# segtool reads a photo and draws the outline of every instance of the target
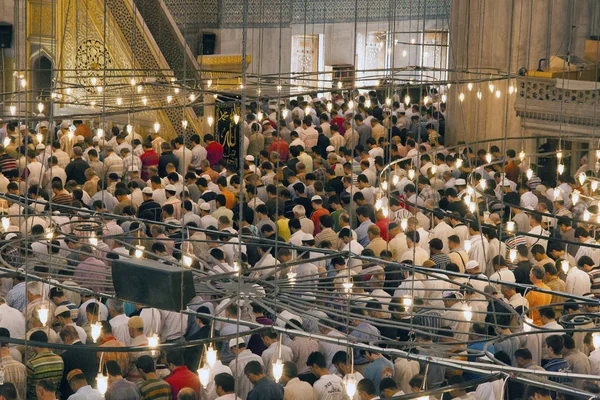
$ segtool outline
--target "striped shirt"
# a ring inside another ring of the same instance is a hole
[[[596,266],[590,271],[588,273],[592,282],[591,291],[598,300],[600,297],[600,267]]]
[[[439,253],[437,254],[433,254],[430,256],[430,260],[434,262],[436,264],[434,268],[445,270],[447,264],[451,263],[451,259],[450,258],[447,254],[443,253]]]
[[[141,394],[140,400],[172,400],[171,388],[169,384],[165,381],[161,379],[150,379],[139,383],[138,388]]]
[[[9,355],[2,357],[1,362],[4,372],[4,382],[8,382],[13,384],[16,389],[20,399],[26,399],[26,389],[27,371],[25,365],[15,360]]]
[[[17,163],[16,159],[5,153],[6,154],[0,155],[0,165],[3,175],[9,178],[18,176]]]
[[[57,388],[62,380],[64,365],[62,358],[49,351],[44,352],[38,353],[26,364],[27,372],[27,399],[37,399],[36,390],[36,385],[42,380],[47,380],[54,384]]]

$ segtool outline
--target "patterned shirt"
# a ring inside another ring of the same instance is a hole
[[[430,199],[433,199],[436,203],[437,204],[440,200],[440,196],[438,192],[434,190],[431,186],[427,185],[423,185],[425,186],[420,190],[419,196],[424,202]]]
[[[447,254],[443,253],[437,253],[439,254],[434,254],[430,256],[430,260],[434,262],[436,264],[434,268],[445,270],[447,264],[451,263],[451,259],[450,258]]]
[[[27,371],[25,365],[15,360],[9,355],[2,357],[1,362],[2,366],[4,370],[4,382],[8,382],[13,384],[17,390],[20,399],[26,399],[26,389]]]
[[[172,400],[171,388],[169,384],[165,381],[161,379],[150,379],[140,383],[138,386],[138,389],[141,394],[140,400]]]
[[[47,380],[54,384],[57,388],[62,380],[64,365],[62,358],[49,351],[45,352],[38,353],[26,364],[27,372],[27,399],[37,399],[36,390],[36,385],[42,380]]]

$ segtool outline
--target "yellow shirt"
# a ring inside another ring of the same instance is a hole
[[[529,291],[525,297],[528,300],[530,309],[542,306],[551,304],[552,296],[551,294],[534,291]],[[539,312],[537,309],[529,311],[530,316],[533,320],[533,323],[538,326],[543,326]],[[534,285],[538,287],[549,291],[551,289],[543,283],[539,283]]]
[[[277,222],[278,232],[278,236],[282,237],[286,242],[290,240],[291,235],[291,232],[288,225],[289,219],[287,218],[279,218]]]

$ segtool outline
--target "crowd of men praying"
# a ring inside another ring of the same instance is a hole
[[[373,92],[348,96],[333,92],[330,99],[303,96],[279,102],[263,98],[246,106],[239,140],[244,163],[225,154],[223,146],[211,133],[168,139],[163,132],[138,133],[129,125],[100,130],[95,121],[41,121],[32,126],[10,121],[0,126],[0,184],[4,272],[0,287],[0,399],[101,399],[97,375],[108,376],[105,399],[305,400],[376,399],[452,387],[428,398],[473,400],[576,398],[566,392],[547,387],[552,382],[598,396],[600,387],[594,379],[572,378],[569,373],[599,376],[600,354],[593,332],[600,317],[600,248],[596,239],[594,174],[584,162],[576,173],[558,175],[555,182],[535,174],[535,167],[518,156],[519,149],[444,147],[445,106],[434,92],[428,105],[405,105],[397,95],[386,101]],[[182,313],[124,301],[102,293],[112,293],[111,265],[115,260],[141,258],[193,270],[196,277],[214,276],[214,280],[247,279],[268,295],[270,282],[292,297],[269,300],[225,298],[206,292],[198,293]],[[492,363],[528,370],[539,384],[499,379],[468,385],[486,375],[466,367],[469,362]],[[455,362],[448,364],[429,362],[426,357],[439,357]],[[197,370],[208,367],[208,379],[202,383]],[[208,348],[218,351],[207,367]],[[10,339],[28,339],[33,345],[12,343]],[[155,339],[163,346],[148,348]]]

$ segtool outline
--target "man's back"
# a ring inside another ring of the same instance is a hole
[[[170,385],[162,379],[150,379],[144,381],[139,384],[138,388],[141,396],[140,400],[172,400],[172,394]]]

